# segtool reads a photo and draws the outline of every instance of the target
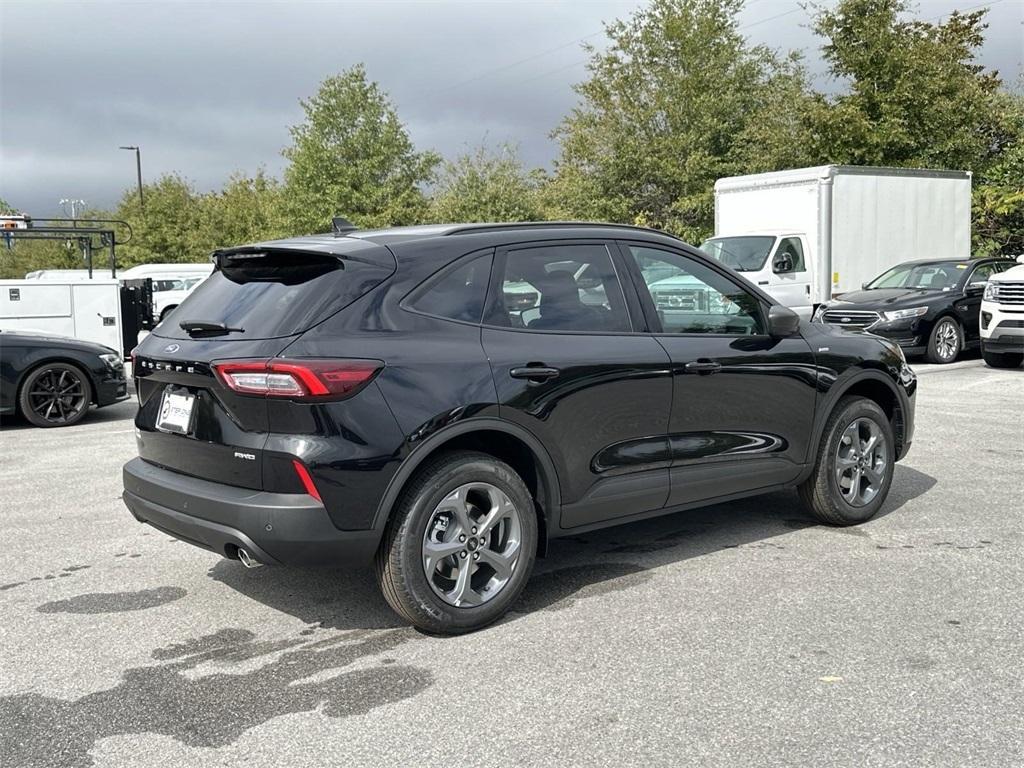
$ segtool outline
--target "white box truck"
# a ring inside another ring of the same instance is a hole
[[[857,289],[895,264],[916,259],[966,259],[970,257],[971,172],[831,165],[719,179],[715,185],[715,235],[700,247],[808,319],[818,304],[842,293]]]
[[[102,280],[61,282],[38,280],[0,280],[0,328],[7,330],[31,330],[66,336],[101,344],[118,350],[122,349],[122,324],[120,294],[120,281],[108,278]]]

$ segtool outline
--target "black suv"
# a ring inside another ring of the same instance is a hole
[[[837,299],[818,306],[812,321],[839,325],[853,329],[863,329],[897,342],[907,355],[923,354],[929,362],[942,364],[954,362],[964,349],[980,345],[979,318],[982,295],[989,277],[1016,265],[1012,259],[1000,257],[971,260],[921,260],[899,264],[863,286],[862,290],[841,295]]]
[[[124,467],[125,502],[138,520],[245,564],[375,564],[384,597],[399,614],[427,631],[457,633],[487,625],[509,610],[551,538],[788,487],[798,487],[805,506],[823,522],[840,525],[864,522],[878,511],[912,438],[916,381],[897,344],[821,324],[800,326],[798,317],[725,267],[678,240],[650,230],[608,224],[536,224],[427,226],[298,238],[222,250],[215,254],[216,270],[136,350],[138,457]],[[669,274],[680,277],[671,303],[656,303],[647,287]]]

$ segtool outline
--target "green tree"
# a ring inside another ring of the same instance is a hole
[[[935,24],[904,18],[910,9],[906,0],[843,0],[833,8],[818,11],[813,29],[826,40],[822,52],[832,75],[847,86],[835,99],[820,99],[815,118],[815,152],[831,162],[871,165],[983,170],[998,157],[1011,137],[1005,135],[1000,117],[1000,78],[977,64],[974,59],[984,39],[986,9],[964,14],[954,12],[944,23]]]
[[[429,181],[439,158],[433,153],[416,151],[392,104],[376,83],[367,80],[363,65],[358,66],[325,80],[312,98],[301,103],[305,113],[304,122],[290,129],[293,144],[282,153],[291,162],[285,171],[285,213],[292,228],[302,232],[329,231],[332,216],[340,215],[363,227],[417,223],[425,213],[427,203],[420,186]]]
[[[475,222],[532,221],[542,217],[538,196],[539,176],[525,171],[515,147],[503,145],[493,154],[484,146],[444,163],[439,179],[434,188],[427,217],[431,222]]]
[[[212,244],[212,248],[273,239],[297,233],[288,230],[282,207],[283,198],[281,184],[261,169],[252,177],[237,173],[231,176],[221,191],[203,196],[200,203],[201,236]]]
[[[672,231],[695,242],[711,232],[713,217],[713,183],[718,177],[803,163],[803,118],[809,98],[804,74],[797,58],[780,58],[765,48],[748,46],[736,24],[743,0],[654,0],[626,21],[617,21],[605,26],[610,45],[603,51],[590,50],[589,79],[575,88],[582,101],[555,132],[561,150],[555,177],[543,192],[550,216],[561,218],[584,218],[648,224]]]
[[[973,221],[972,234],[977,255],[1024,253],[1024,95],[1004,93],[1000,95],[1003,119],[1003,132],[1011,138],[992,165],[974,177]]]
[[[144,186],[145,210],[140,209],[137,191],[134,187],[125,190],[113,217],[128,222],[132,231],[131,241],[117,249],[119,265],[123,268],[146,263],[182,263],[199,262],[208,259],[213,244],[204,224],[202,197],[187,180],[176,174],[167,174]]]

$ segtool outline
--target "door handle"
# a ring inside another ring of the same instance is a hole
[[[695,361],[684,364],[684,371],[687,373],[696,373],[706,375],[716,373],[721,370],[722,366],[720,363],[711,361]]]
[[[557,377],[561,373],[558,368],[543,366],[529,365],[510,369],[509,374],[512,378],[521,379],[526,379],[532,381],[542,381]]]

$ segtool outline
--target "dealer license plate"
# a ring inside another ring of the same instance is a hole
[[[183,434],[187,434],[191,426],[193,407],[195,399],[195,395],[184,392],[177,392],[170,390],[164,390],[161,405],[156,424],[157,429],[162,431]]]

